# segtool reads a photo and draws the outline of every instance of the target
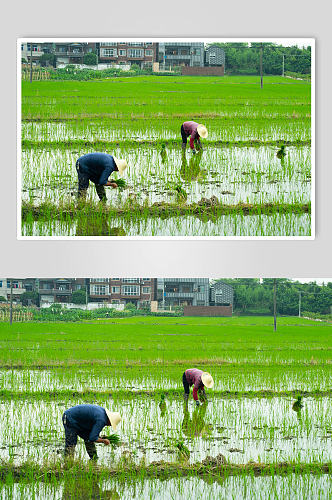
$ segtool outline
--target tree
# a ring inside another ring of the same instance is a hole
[[[73,291],[71,301],[72,299],[72,303],[77,304],[86,304],[86,290],[82,288],[82,289],[77,290]]]
[[[94,53],[94,52],[90,52],[84,55],[83,63],[86,65],[88,65],[93,66],[98,64],[98,59],[97,54]]]
[[[42,67],[51,66],[56,67],[56,58],[55,54],[49,53],[45,53],[40,57],[39,62]]]
[[[22,305],[26,306],[31,304],[38,305],[39,305],[39,296],[37,292],[33,291],[26,291],[20,296],[20,300],[22,304]]]

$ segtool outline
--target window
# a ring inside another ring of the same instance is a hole
[[[58,49],[59,52],[65,53],[66,51],[66,47],[64,46],[59,46]]]
[[[53,283],[42,283],[40,287],[43,290],[51,290],[53,287]]]
[[[145,294],[150,294],[151,291],[151,287],[149,286],[143,286],[142,289],[142,293]]]
[[[29,42],[27,45],[27,51],[30,51],[31,49],[31,45]]]
[[[109,282],[109,278],[92,278],[89,280],[93,283],[107,283]]]
[[[139,279],[137,278],[124,278],[122,279],[123,283],[139,283]]]
[[[150,281],[150,278],[142,278],[143,282],[148,281]]]
[[[21,44],[21,49],[23,52],[24,48],[24,44]]]
[[[33,45],[33,51],[38,51],[38,49],[37,45]]]
[[[78,290],[82,289],[82,285],[81,284],[77,284],[75,287],[76,290]]]
[[[143,43],[141,42],[131,42],[127,44],[130,46],[143,46]]]
[[[95,285],[91,286],[90,294],[93,295],[108,295],[109,293],[109,287],[104,285]]]
[[[112,286],[111,288],[111,292],[115,294],[119,294],[120,292],[120,286]]]
[[[21,288],[20,283],[18,281],[14,280],[12,281],[13,287],[14,288]],[[10,288],[11,287],[10,280],[7,280],[7,288]]]
[[[114,49],[101,49],[100,51],[100,55],[106,57],[117,57],[117,49],[113,48]]]
[[[117,43],[113,42],[104,42],[100,43],[101,46],[114,47],[118,46],[117,45]]]
[[[113,304],[120,304],[120,300],[118,299],[112,299],[111,302]]]
[[[144,54],[144,53],[143,49],[128,49],[128,57],[135,58],[142,58]]]
[[[205,291],[205,287],[203,285],[199,285],[197,289],[197,291],[201,293]]]
[[[145,56],[152,56],[153,55],[153,51],[151,50],[145,50]]]
[[[215,301],[218,302],[222,302],[223,298],[222,296],[222,292],[217,292],[219,293],[216,293],[215,297]]]
[[[127,286],[122,286],[122,293],[123,295],[138,296],[140,293],[140,287],[138,286],[133,286],[125,285]]]
[[[197,306],[205,306],[205,304],[206,306],[205,301],[201,300],[197,300]]]
[[[126,49],[119,49],[119,56],[126,56]]]
[[[121,278],[110,278],[115,281],[120,281]]]

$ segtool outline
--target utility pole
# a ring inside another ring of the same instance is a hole
[[[277,287],[276,278],[274,278],[274,286],[273,299],[274,317],[274,331],[278,330],[277,329],[277,320],[276,315],[277,311],[276,302],[276,293]]]
[[[10,283],[10,325],[12,325],[13,315],[13,281],[11,278]]]
[[[30,43],[30,83],[32,83],[32,45],[33,45],[31,41]]]
[[[283,58],[282,63],[282,77],[284,77],[285,76],[284,71],[284,60],[285,56],[283,53],[282,58]]]
[[[263,45],[261,42],[260,51],[260,85],[262,89],[263,87]]]
[[[301,296],[302,292],[300,290],[299,292],[299,309],[298,316],[300,319],[301,315]]]
[[[86,311],[88,308],[88,279],[86,279],[86,287],[85,285],[86,293]]]

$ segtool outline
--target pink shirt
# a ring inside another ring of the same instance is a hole
[[[197,131],[197,128],[199,124],[193,121],[188,121],[183,123],[183,129],[187,136],[190,136],[190,148],[194,150],[194,139],[199,140],[200,137]]]
[[[193,389],[193,399],[198,400],[197,390],[202,390],[205,394],[204,385],[202,382],[201,377],[204,371],[194,368],[190,369],[186,369],[185,374],[189,386],[194,386]]]

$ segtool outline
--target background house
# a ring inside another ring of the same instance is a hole
[[[204,42],[159,42],[158,47],[158,60],[161,68],[167,70],[175,67],[176,66],[200,66],[200,67],[204,66]]]
[[[195,306],[199,305],[204,306],[209,305],[209,278],[157,278],[157,294],[158,306],[164,308],[170,307],[190,305]]]

